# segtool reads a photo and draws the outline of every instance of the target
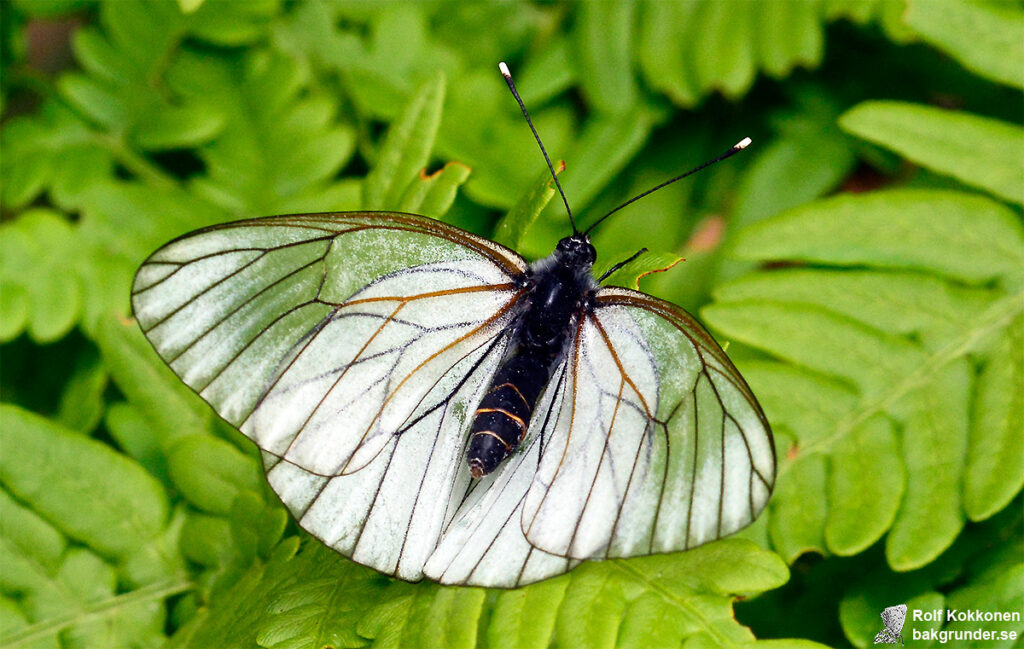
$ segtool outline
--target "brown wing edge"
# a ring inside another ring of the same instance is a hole
[[[527,263],[518,253],[500,244],[462,229],[425,216],[408,213],[384,211],[354,211],[346,212],[305,213],[259,217],[215,224],[185,233],[162,244],[139,265],[139,270],[149,263],[154,256],[172,244],[209,232],[236,228],[278,226],[309,229],[322,231],[327,237],[363,229],[386,229],[422,233],[463,245],[491,261],[513,279],[517,279],[527,270]],[[136,291],[133,277],[132,294]],[[134,317],[134,302],[131,310]]]

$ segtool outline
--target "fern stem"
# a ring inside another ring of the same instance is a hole
[[[633,578],[641,582],[660,595],[667,601],[686,611],[703,626],[703,630],[716,641],[718,647],[723,647],[734,644],[729,638],[721,634],[715,627],[700,611],[685,600],[663,586],[653,581],[630,565],[627,561],[620,559],[613,559],[610,563],[620,570],[627,573]]]
[[[168,580],[153,584],[97,602],[85,606],[75,612],[41,621],[0,638],[0,646],[9,648],[19,646],[28,647],[73,625],[116,613],[122,607],[150,600],[161,600],[174,595],[192,590],[196,585],[190,580]]]
[[[973,351],[978,343],[994,331],[1007,327],[1012,320],[1024,311],[1024,293],[1014,293],[993,303],[975,321],[975,326],[966,330],[943,347],[928,355],[923,363],[881,395],[863,400],[857,407],[838,422],[834,431],[801,448],[800,452],[805,455],[818,452],[828,453],[842,439],[875,414],[888,412],[899,400],[923,385],[949,363],[961,358]],[[783,475],[793,463],[785,463],[780,467],[779,476]]]

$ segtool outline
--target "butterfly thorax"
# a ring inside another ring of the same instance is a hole
[[[552,255],[531,265],[524,279],[529,294],[511,337],[507,350],[474,416],[467,459],[474,478],[479,478],[493,471],[523,441],[538,399],[558,363],[563,357],[575,323],[588,306],[598,286],[590,273],[596,254],[593,247],[584,235],[575,235],[561,240]]]

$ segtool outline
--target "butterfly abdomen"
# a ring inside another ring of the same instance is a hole
[[[474,414],[468,457],[471,473],[475,479],[491,472],[519,445],[526,433],[534,407],[541,390],[548,379],[550,362],[526,349],[505,359],[492,380],[491,385]]]
[[[525,437],[537,400],[550,379],[554,367],[563,356],[566,343],[570,338],[571,324],[595,286],[589,274],[592,257],[584,257],[582,261],[575,255],[557,252],[552,257],[535,265],[533,269],[530,305],[524,313],[510,345],[510,350],[501,363],[474,415],[467,457],[472,476],[477,479],[491,472],[518,447]]]

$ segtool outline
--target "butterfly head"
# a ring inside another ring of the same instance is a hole
[[[596,260],[596,250],[586,235],[582,233],[577,233],[571,236],[561,239],[558,243],[555,250],[555,256],[558,262],[572,267],[589,269]]]

